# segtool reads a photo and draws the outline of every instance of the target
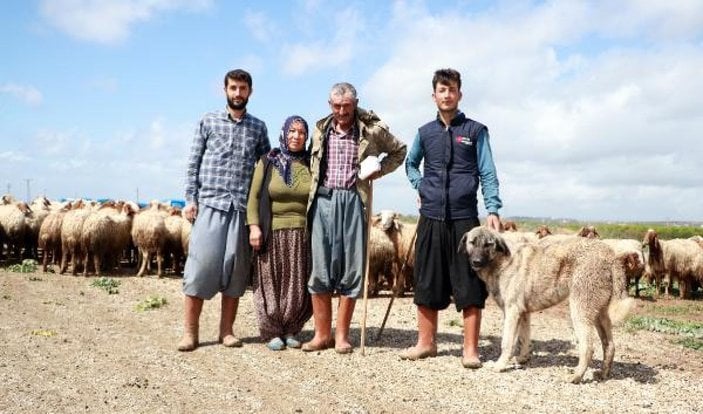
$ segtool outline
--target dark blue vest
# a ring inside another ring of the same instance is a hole
[[[422,126],[419,130],[419,135],[424,157],[423,178],[419,187],[421,202],[420,214],[429,218],[443,220],[474,218],[478,216],[477,199],[477,192],[479,185],[479,178],[477,158],[477,139],[482,130],[487,129],[485,125],[465,117],[464,113],[459,113],[451,122],[447,130],[439,118]]]

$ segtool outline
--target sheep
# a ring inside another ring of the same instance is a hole
[[[46,197],[38,197],[33,200],[30,206],[31,214],[26,217],[27,231],[25,235],[25,253],[28,257],[39,258],[38,251],[37,251],[40,229],[43,222],[52,210],[50,209],[51,203]]]
[[[61,274],[65,273],[67,269],[69,257],[71,261],[72,274],[77,275],[78,269],[82,264],[83,255],[81,243],[82,231],[83,223],[92,212],[91,206],[81,200],[75,203],[73,208],[64,215],[61,225],[61,249],[62,257],[59,272]]]
[[[502,229],[505,232],[514,232],[518,231],[517,226],[515,222],[511,220],[507,220],[501,223]]]
[[[138,249],[141,263],[137,276],[142,277],[145,273],[152,254],[156,254],[157,270],[157,277],[162,277],[162,271],[166,233],[165,218],[168,214],[162,205],[157,201],[152,201],[148,207],[139,211],[134,217],[131,234],[135,245]]]
[[[15,201],[6,195],[2,199],[2,204],[0,206],[0,225],[3,229],[3,236],[8,247],[8,254],[14,254],[17,258],[21,257],[22,252],[22,248],[25,244],[26,236],[29,231],[27,223],[27,218],[32,214],[32,210],[27,203]]]
[[[639,282],[645,271],[645,262],[641,243],[633,239],[603,239],[601,240],[613,249],[617,257],[623,264],[628,283],[633,282],[635,286],[635,296],[639,298]]]
[[[100,209],[87,217],[83,225],[81,239],[83,252],[85,256],[85,265],[82,273],[87,277],[89,264],[93,263],[96,275],[99,276],[103,267],[112,268],[119,265],[121,254],[128,245],[132,223],[132,218],[135,212],[130,204],[122,202],[107,202]]]
[[[174,273],[178,275],[182,272],[180,268],[184,255],[184,251],[182,241],[182,233],[184,225],[187,220],[182,215],[181,209],[177,208],[171,208],[170,215],[165,218],[166,235],[165,242],[165,256],[172,259]]]
[[[395,248],[389,236],[380,227],[380,216],[376,215],[371,219],[372,225],[370,228],[368,249],[369,259],[369,265],[367,277],[368,279],[368,291],[370,296],[376,296],[382,285],[385,280],[392,284],[393,276],[393,268],[395,261]]]
[[[547,225],[541,225],[536,229],[535,233],[539,239],[540,239],[553,234]]]
[[[38,243],[38,247],[43,251],[42,264],[43,272],[47,272],[47,267],[49,259],[49,255],[51,254],[53,264],[58,264],[61,256],[61,228],[64,216],[71,208],[71,203],[63,206],[61,210],[52,211],[43,221],[39,230]]]
[[[577,233],[576,235],[580,237],[589,238],[600,238],[600,236],[595,227],[591,225],[587,226],[585,226],[580,229]]]
[[[380,213],[380,228],[384,230],[393,243],[395,252],[395,268],[392,286],[395,294],[400,296],[407,290],[412,289],[414,280],[412,276],[414,268],[414,252],[416,229],[416,224],[405,224],[400,221],[397,213],[390,210],[382,210]]]
[[[575,237],[592,238],[601,238],[594,226],[584,226],[574,234],[553,234],[547,226],[540,226],[536,232],[540,240],[540,245],[547,246],[556,243],[565,242],[569,241]]]
[[[532,232],[516,231],[508,231],[502,234],[503,238],[513,243],[537,243],[540,239],[537,233]]]
[[[181,234],[181,242],[183,253],[185,258],[187,258],[189,250],[190,235],[192,230],[192,224],[189,220],[184,220],[182,229]]]
[[[686,299],[689,294],[689,287],[694,283],[703,281],[703,252],[695,240],[683,239],[660,240],[655,230],[649,229],[644,236],[643,243],[646,259],[647,272],[653,276],[657,287],[657,294],[659,294],[659,286],[664,275],[668,275],[668,283],[664,284],[666,297],[669,295],[668,288],[676,278],[679,283],[679,293],[681,298]]]

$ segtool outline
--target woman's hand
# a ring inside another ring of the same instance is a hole
[[[249,227],[249,242],[254,251],[258,251],[261,247],[263,237],[260,226],[256,224],[250,224]]]

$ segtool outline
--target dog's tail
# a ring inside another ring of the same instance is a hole
[[[627,278],[622,263],[618,260],[614,260],[611,272],[613,289],[608,311],[611,321],[615,324],[621,323],[631,310],[635,304],[634,298],[629,297],[627,286]]]

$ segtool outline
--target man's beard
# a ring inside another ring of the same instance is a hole
[[[241,102],[240,103],[236,103],[234,99],[228,99],[227,102],[229,107],[233,110],[241,110],[245,109],[248,102],[248,98],[243,98]]]

